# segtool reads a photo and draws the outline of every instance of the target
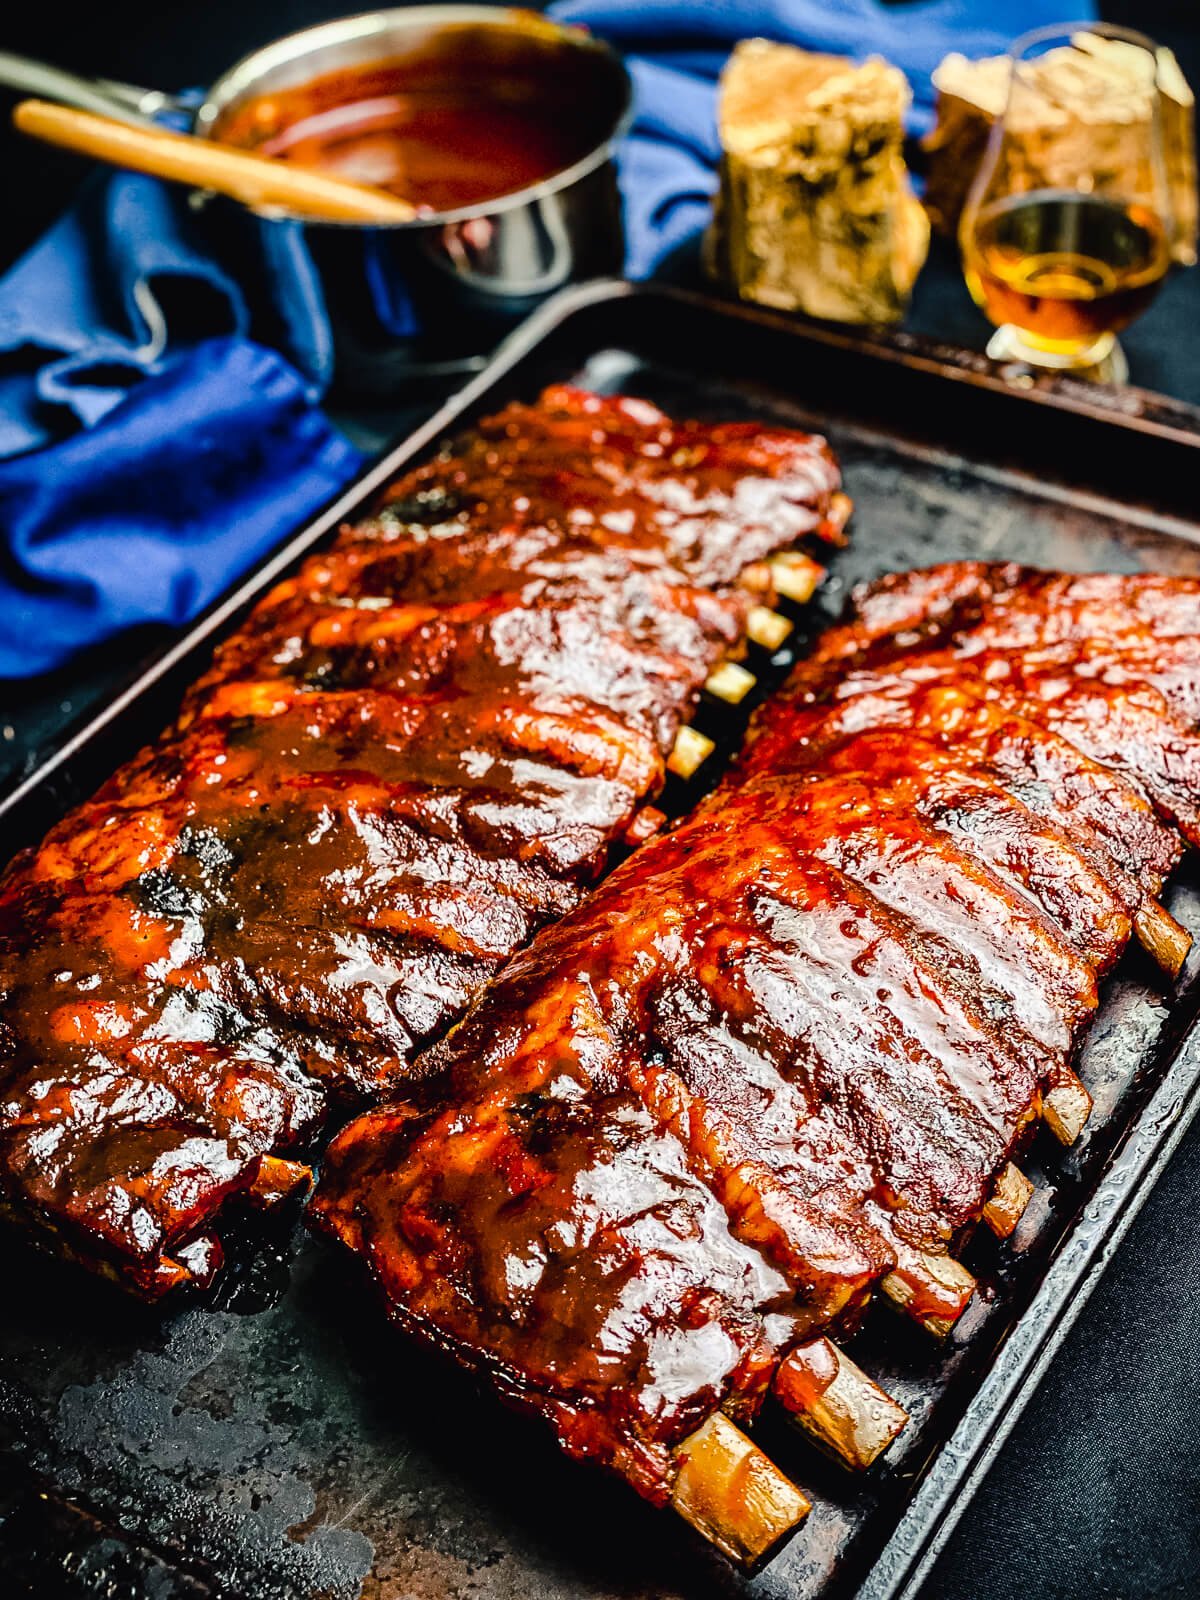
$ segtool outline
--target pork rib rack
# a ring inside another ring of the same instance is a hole
[[[675,425],[648,404],[559,389],[482,423],[474,437],[393,485],[381,510],[277,587],[222,649],[172,727],[11,867],[0,884],[0,1205],[63,1249],[148,1296],[209,1275],[220,1256],[216,1216],[235,1194],[265,1203],[310,1181],[299,1151],[337,1097],[383,1097],[405,1081],[420,1048],[456,1018],[495,968],[540,925],[572,909],[617,845],[642,831],[676,737],[706,681],[772,611],[772,557],[808,534],[835,539],[847,504],[823,440],[751,424]],[[796,595],[820,570],[797,552],[775,562],[781,583]]]
[[[396,1322],[486,1373],[509,1401],[548,1418],[568,1454],[607,1463],[653,1501],[674,1504],[731,1555],[754,1561],[805,1512],[804,1499],[736,1427],[772,1393],[848,1464],[867,1465],[902,1427],[905,1416],[832,1342],[855,1326],[879,1289],[936,1334],[949,1330],[975,1286],[955,1251],[981,1217],[1006,1236],[1031,1189],[1012,1160],[1041,1114],[1068,1141],[1088,1114],[1087,1094],[1070,1066],[1073,1047],[1097,1004],[1097,985],[1137,930],[1173,976],[1190,941],[1155,898],[1186,842],[1200,844],[1199,582],[1145,577],[1067,577],[1006,567],[957,565],[887,580],[859,594],[850,622],[825,637],[780,698],[762,709],[742,763],[694,815],[626,861],[580,908],[537,936],[429,1056],[423,1101],[361,1116],[335,1140],[312,1208],[318,1224],[364,1257]]]

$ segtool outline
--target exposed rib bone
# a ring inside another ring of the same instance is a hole
[[[219,1240],[214,1234],[199,1235],[175,1250],[173,1257],[164,1255],[159,1258],[155,1271],[158,1282],[155,1292],[161,1292],[162,1287],[175,1287],[186,1283],[201,1288],[207,1287],[223,1262],[223,1251]]]
[[[755,675],[735,662],[726,661],[719,666],[709,675],[704,686],[709,693],[730,704],[738,705],[757,682]]]
[[[1059,1082],[1043,1096],[1043,1118],[1053,1134],[1064,1145],[1070,1145],[1078,1138],[1086,1123],[1092,1107],[1091,1096],[1083,1084],[1073,1072],[1066,1068]]]
[[[967,1268],[950,1256],[912,1250],[899,1246],[897,1267],[882,1280],[881,1287],[889,1299],[936,1337],[945,1337],[965,1308],[976,1287],[976,1281]]]
[[[771,558],[770,567],[774,588],[778,594],[797,603],[803,604],[810,600],[824,574],[824,569],[809,557],[800,552],[786,552]]]
[[[773,590],[772,573],[770,563],[764,559],[744,567],[738,577],[739,586],[750,593],[769,598]]]
[[[755,606],[750,609],[747,621],[747,635],[754,643],[772,652],[779,649],[792,631],[792,623],[780,614],[762,606]]]
[[[1163,970],[1173,978],[1178,977],[1192,945],[1192,937],[1157,900],[1146,899],[1135,914],[1134,925],[1139,940]]]
[[[265,1209],[271,1208],[289,1197],[306,1195],[313,1188],[314,1176],[311,1168],[300,1162],[267,1155],[261,1159],[254,1180],[246,1194],[253,1205]]]
[[[855,1470],[865,1470],[886,1450],[908,1421],[908,1413],[829,1340],[822,1337],[792,1351],[779,1368],[774,1380],[774,1393],[798,1423],[824,1448]]]
[[[682,778],[690,778],[715,748],[714,742],[692,727],[684,725],[677,733],[672,751],[666,763],[668,770]]]
[[[632,818],[623,836],[625,843],[632,848],[645,842],[663,827],[667,820],[666,814],[654,805],[644,805]]]
[[[827,527],[841,535],[854,509],[852,500],[845,492],[837,492],[832,496],[825,520]]]
[[[679,1468],[672,1496],[673,1508],[728,1557],[748,1567],[757,1563],[810,1512],[810,1503],[762,1451],[720,1412],[713,1413],[675,1452]]]
[[[1034,1184],[1011,1162],[1006,1164],[999,1174],[991,1197],[983,1208],[983,1219],[996,1236],[1003,1239],[1011,1235],[1034,1192]]]

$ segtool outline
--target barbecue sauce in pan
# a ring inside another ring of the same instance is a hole
[[[430,214],[471,206],[528,188],[575,164],[604,140],[612,117],[583,79],[573,51],[539,55],[538,61],[505,63],[469,53],[448,60],[443,49],[424,57],[408,55],[403,60],[370,63],[323,75],[299,86],[255,97],[232,110],[217,132],[221,141],[344,179],[388,190]]]

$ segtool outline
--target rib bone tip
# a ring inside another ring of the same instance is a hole
[[[684,779],[690,778],[716,747],[711,739],[690,726],[683,726],[677,733],[672,751],[666,763],[668,770]]]
[[[966,1267],[949,1255],[905,1250],[897,1267],[882,1280],[881,1287],[886,1296],[934,1336],[940,1338],[946,1337],[965,1308],[977,1286],[975,1278]]]
[[[1043,1118],[1057,1140],[1065,1146],[1071,1145],[1081,1134],[1092,1109],[1091,1096],[1081,1081],[1073,1075],[1056,1085],[1043,1096]]]
[[[840,491],[833,494],[826,517],[826,526],[830,534],[838,543],[844,543],[844,530],[853,512],[854,507],[852,499],[845,493]]]
[[[755,675],[737,663],[728,661],[718,666],[708,677],[704,686],[707,692],[727,703],[737,706],[757,683]]]
[[[1172,980],[1178,977],[1189,954],[1193,940],[1190,934],[1157,900],[1146,898],[1138,909],[1134,918],[1134,927],[1140,942]]]
[[[284,1158],[267,1155],[261,1158],[254,1180],[246,1194],[251,1204],[261,1209],[270,1209],[291,1197],[304,1198],[311,1190],[314,1183],[314,1173],[307,1164]]]
[[[998,1238],[1006,1239],[1013,1233],[1034,1192],[1034,1184],[1010,1161],[1000,1172],[992,1194],[983,1209],[983,1219]]]
[[[805,604],[811,599],[824,574],[823,569],[815,561],[799,552],[785,552],[772,558],[770,565],[773,586],[778,594],[796,603]]]
[[[865,1470],[886,1451],[908,1421],[908,1413],[831,1341],[822,1337],[792,1351],[779,1368],[774,1381],[774,1393],[796,1421],[817,1443],[855,1470]]]
[[[678,1470],[672,1494],[672,1507],[728,1557],[749,1568],[758,1564],[811,1510],[810,1502],[756,1445],[722,1413],[715,1412],[675,1451]]]
[[[747,620],[747,635],[754,643],[771,652],[779,649],[792,631],[792,624],[788,619],[764,606],[753,606],[750,611]]]

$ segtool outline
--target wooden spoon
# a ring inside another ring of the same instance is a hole
[[[417,214],[412,203],[375,188],[329,177],[297,166],[182,133],[135,126],[103,116],[39,100],[19,102],[12,115],[16,128],[30,136],[125,168],[228,195],[255,209],[276,208],[308,218],[393,225],[413,220]]]

